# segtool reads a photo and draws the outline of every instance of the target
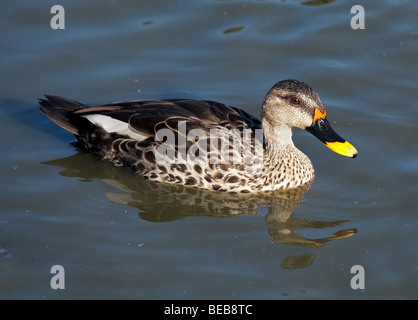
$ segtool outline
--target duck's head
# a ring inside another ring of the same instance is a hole
[[[286,130],[293,127],[297,127],[306,130],[315,136],[333,151],[342,155],[353,158],[357,156],[357,150],[347,141],[339,136],[332,128],[326,117],[326,110],[315,90],[305,83],[297,80],[283,80],[276,83],[267,94],[263,104],[262,115],[263,121],[269,129],[277,131]]]

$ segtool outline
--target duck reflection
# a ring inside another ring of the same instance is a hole
[[[342,229],[331,237],[310,239],[299,234],[294,231],[308,228],[319,229],[335,227],[347,222],[347,220],[327,221],[315,221],[293,217],[292,212],[303,199],[306,192],[310,189],[309,185],[292,191],[261,194],[234,194],[180,186],[167,185],[146,180],[138,177],[126,168],[119,168],[107,163],[97,160],[90,154],[81,151],[72,156],[45,162],[44,164],[57,166],[65,169],[59,174],[69,177],[78,177],[87,182],[97,178],[122,191],[107,193],[108,199],[115,203],[137,208],[141,219],[153,222],[168,222],[192,216],[213,217],[224,217],[243,216],[257,213],[261,208],[266,207],[268,211],[266,218],[269,233],[273,241],[289,245],[318,248],[330,241],[347,237],[356,233],[357,229]],[[303,267],[311,264],[313,259],[312,255],[306,255],[287,258],[281,267],[288,268]]]

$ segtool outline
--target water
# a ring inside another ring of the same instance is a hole
[[[353,30],[350,26],[352,1],[90,1],[87,5],[63,0],[58,3],[65,8],[65,30],[52,30],[50,24],[52,3],[48,1],[21,1],[0,4],[0,131],[2,135],[0,157],[0,298],[5,299],[409,299],[418,298],[417,227],[418,109],[416,105],[418,25],[416,18],[418,3],[411,1],[375,1],[365,4],[365,30]],[[74,145],[74,137],[51,122],[39,110],[36,100],[46,93],[64,96],[92,105],[122,100],[184,97],[219,100],[258,115],[265,93],[276,81],[290,77],[305,81],[314,87],[327,107],[328,117],[335,130],[357,148],[359,156],[353,160],[335,154],[306,132],[294,129],[294,143],[310,157],[316,169],[317,177],[308,192],[280,198],[271,196],[243,198],[203,191],[158,185],[137,178],[127,170],[100,162]],[[54,264],[65,268],[65,290],[53,290],[50,284]],[[365,271],[365,288],[355,290],[350,286],[353,265],[362,265]]]

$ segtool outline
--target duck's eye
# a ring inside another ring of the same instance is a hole
[[[297,97],[291,97],[290,99],[291,103],[295,105],[299,105],[301,102],[299,98]]]

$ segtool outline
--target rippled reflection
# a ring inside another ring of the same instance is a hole
[[[139,215],[142,219],[153,222],[168,222],[192,216],[213,217],[230,217],[257,214],[260,208],[267,207],[268,211],[266,218],[269,233],[273,241],[289,245],[318,248],[330,241],[350,236],[356,233],[356,229],[342,229],[331,237],[310,239],[299,234],[294,231],[308,228],[319,229],[335,227],[347,222],[347,220],[327,221],[316,221],[292,217],[292,212],[303,199],[310,186],[287,192],[278,192],[258,195],[250,194],[234,194],[211,191],[187,187],[167,185],[146,180],[137,176],[127,169],[114,167],[113,165],[97,160],[91,155],[80,151],[73,156],[44,162],[44,164],[58,166],[65,169],[59,174],[69,177],[79,177],[86,181],[99,179],[120,190],[120,192],[111,192],[106,195],[110,201],[139,209]],[[281,267],[288,268],[301,267],[311,265],[312,256],[288,257]]]
[[[298,2],[302,5],[312,6],[323,5],[331,3],[336,2],[336,0],[311,0],[301,1],[297,0],[296,2]],[[231,0],[229,0],[217,0],[215,1],[227,2]],[[282,0],[283,3],[287,2],[286,0]]]
[[[239,32],[244,29],[244,26],[240,26],[238,27],[234,27],[226,29],[223,32],[223,34],[227,34]]]
[[[315,6],[327,4],[337,1],[335,0],[312,0],[308,1],[302,1],[301,4],[304,5],[311,6]]]

